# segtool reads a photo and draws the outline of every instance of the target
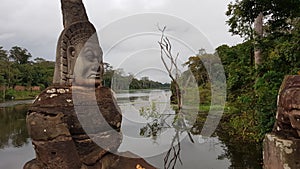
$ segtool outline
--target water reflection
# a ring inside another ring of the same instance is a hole
[[[230,162],[228,158],[219,159],[218,157],[225,153],[224,151],[223,144],[219,141],[217,137],[203,139],[199,134],[201,132],[195,132],[192,134],[193,125],[195,124],[199,127],[200,123],[194,123],[196,117],[192,106],[186,107],[181,112],[177,112],[170,103],[169,100],[171,93],[164,91],[152,91],[148,93],[148,99],[144,100],[137,98],[133,102],[128,99],[126,103],[125,101],[119,103],[123,114],[123,120],[121,129],[123,134],[125,135],[119,151],[131,151],[134,153],[146,158],[149,163],[159,168],[171,169],[172,168],[178,169],[189,168],[199,168],[199,166],[220,169],[228,168],[230,166]],[[141,136],[145,137],[150,139],[140,139]],[[130,98],[131,94],[129,93],[126,98]],[[145,93],[141,94],[144,98]],[[137,93],[134,93],[136,98]],[[197,106],[196,113],[198,108]]]
[[[30,105],[14,105],[21,102],[8,102],[4,103],[1,103],[0,110],[0,169],[17,169],[22,168],[25,163],[34,157],[34,151],[29,138],[27,131],[26,124],[26,119],[25,121],[27,110]],[[33,101],[22,101],[22,103],[28,103]]]
[[[171,109],[172,114],[164,112],[167,110],[158,110],[156,106],[155,102],[151,102],[150,107],[142,107],[140,110],[140,115],[152,122],[148,122],[144,127],[140,129],[140,136],[150,137],[155,140],[163,133],[162,130],[168,128],[174,129],[174,135],[171,142],[168,150],[164,154],[164,163],[163,165],[164,169],[174,169],[179,167],[179,165],[186,167],[183,163],[182,157],[182,147],[187,146],[183,144],[191,145],[195,144],[199,145],[199,143],[204,145],[200,146],[207,146],[202,143],[208,142],[208,140],[213,140],[217,137],[211,139],[207,138],[204,140],[200,134],[206,118],[201,116],[207,116],[208,112],[198,112],[196,117],[194,112],[184,109],[179,109],[175,107],[170,106],[169,110]],[[183,158],[191,158],[191,154],[196,153],[198,156],[202,152],[192,151],[190,153],[186,154]],[[222,158],[218,158],[215,160],[223,161],[223,167],[228,159]],[[181,142],[185,137],[188,138],[185,142]],[[194,140],[195,137],[198,141],[196,144]],[[195,163],[194,166],[198,166]],[[169,104],[168,102],[164,104]],[[182,134],[185,133],[186,135]]]
[[[149,100],[149,92],[151,91],[147,90],[130,90],[128,93],[123,91],[124,92],[120,92],[116,94],[116,97],[119,105],[120,104],[131,102],[131,103],[147,101]]]
[[[189,117],[186,121],[190,128],[191,135],[195,143],[192,143],[189,137],[186,134],[181,141],[181,148],[180,155],[183,165],[179,162],[175,165],[175,169],[203,168],[226,169],[261,169],[262,156],[261,155],[261,147],[254,144],[233,141],[233,138],[229,137],[226,130],[218,129],[213,137],[208,138],[204,138],[199,134],[203,126],[203,121],[206,117],[206,112],[202,111],[197,114],[197,120],[193,123],[189,124]],[[161,116],[156,114],[148,114],[145,116],[152,116],[148,120],[140,114],[139,110],[143,107],[151,106],[150,102],[156,102],[156,112],[162,109],[167,110],[164,103],[156,101],[160,99],[164,100],[170,96],[168,92],[135,91],[135,92],[117,94],[117,99],[124,115],[122,126],[122,132],[126,137],[137,138],[138,142],[131,142],[125,137],[119,151],[125,151],[129,149],[134,150],[138,145],[145,145],[141,150],[137,150],[136,154],[148,152],[152,151],[156,144],[164,144],[163,140],[160,139],[159,135],[165,132],[166,128],[157,129],[164,123],[164,127],[172,126],[174,116],[174,112],[171,107],[167,114],[173,114],[173,115],[165,115],[165,121],[152,121],[156,118],[160,119]],[[17,105],[12,107],[0,108],[0,168],[13,169],[22,168],[23,164],[34,157],[34,152],[27,134],[26,123],[25,119],[28,105]],[[165,158],[171,142],[167,142],[164,153],[151,157],[145,158],[149,163],[159,168],[163,168]],[[140,141],[144,137],[153,137],[152,142]],[[144,128],[144,134],[140,131],[148,124],[153,124],[152,129]],[[172,138],[173,134],[168,136]]]
[[[29,138],[26,126],[26,115],[28,107],[28,105],[15,105],[17,106],[0,108],[0,149],[2,149],[8,147],[20,147],[24,145],[24,144],[28,144],[28,138]]]
[[[124,149],[128,148],[135,153],[141,155],[145,154],[145,150],[150,151],[158,147],[157,144],[168,144],[165,152],[152,157],[145,158],[149,163],[159,168],[173,168],[177,169],[192,168],[236,169],[242,168],[249,169],[262,169],[261,163],[262,159],[260,145],[238,142],[227,135],[226,131],[218,129],[211,138],[203,138],[200,134],[207,116],[207,111],[200,111],[194,116],[189,116],[189,114],[184,114],[184,117],[181,117],[181,122],[171,106],[168,107],[169,103],[159,99],[155,100],[153,95],[148,93],[148,99],[141,99],[135,92],[134,99],[129,99],[131,95],[127,94],[127,102],[125,100],[121,100],[120,105],[123,115],[122,131],[124,135],[136,138],[140,138],[141,136],[151,138],[153,143],[142,141],[132,142],[134,139],[125,140],[128,138],[124,139],[120,149]],[[166,141],[160,138],[163,135],[167,128],[171,128],[175,131],[169,137],[173,137],[173,141]],[[143,147],[144,150],[136,150],[137,147]],[[146,93],[142,93],[140,97],[145,97]],[[167,161],[172,162],[172,165]]]
[[[230,159],[231,163],[230,168],[228,169],[241,169],[239,168],[246,169],[262,169],[263,162],[262,151],[262,146],[261,144],[245,142],[242,141],[238,142],[231,137],[230,137],[223,131],[217,131],[220,141],[227,147],[224,147],[224,154],[223,154],[218,158],[226,158]]]

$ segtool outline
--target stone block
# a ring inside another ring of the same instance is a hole
[[[275,135],[276,134],[266,134],[263,144],[263,151],[264,165],[264,169],[299,169],[300,167],[300,139],[294,138],[285,139]]]

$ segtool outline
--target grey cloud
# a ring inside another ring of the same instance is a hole
[[[125,16],[147,12],[163,13],[177,17],[182,18],[190,23],[201,32],[210,42],[214,48],[221,44],[225,43],[231,45],[241,41],[236,37],[231,37],[227,30],[224,13],[230,0],[223,1],[215,0],[208,0],[204,1],[194,0],[162,0],[147,1],[135,0],[112,0],[108,1],[90,0],[84,0],[90,20],[95,25],[98,30],[102,30],[111,23]],[[54,1],[44,0],[28,0],[24,1],[16,0],[2,0],[0,8],[0,45],[8,49],[12,46],[17,45],[27,48],[34,56],[43,57],[47,59],[54,60],[56,47],[56,42],[62,29],[62,20],[59,0]],[[154,23],[159,22],[168,26],[169,30],[177,31],[181,39],[190,39],[188,43],[197,44],[198,47],[204,46],[198,42],[193,35],[193,31],[177,23],[172,23],[172,20],[161,18],[157,18],[157,20],[141,19],[125,24],[136,25],[132,27],[120,24],[120,26],[106,31],[105,35],[99,34],[100,42],[105,50],[117,39],[120,31],[124,31],[130,34],[141,30],[156,31],[156,27]],[[119,49],[126,52],[126,49]]]

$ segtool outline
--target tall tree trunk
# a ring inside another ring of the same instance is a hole
[[[255,39],[254,52],[255,66],[257,69],[258,65],[262,65],[262,50],[260,45],[259,42],[263,35],[263,16],[262,11],[257,17],[254,22],[254,38],[255,36],[254,41]]]
[[[6,91],[6,84],[4,83],[3,98],[3,101],[5,101]]]

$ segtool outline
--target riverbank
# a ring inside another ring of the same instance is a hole
[[[32,104],[34,100],[32,99],[28,99],[30,100],[17,100],[2,102],[0,104],[0,108],[11,107],[16,105],[25,104]]]
[[[40,92],[41,91],[19,91],[11,89],[8,90],[4,92],[2,90],[0,93],[1,97],[0,99],[0,103],[8,101],[19,100],[28,100],[32,99],[31,100],[35,98]]]

